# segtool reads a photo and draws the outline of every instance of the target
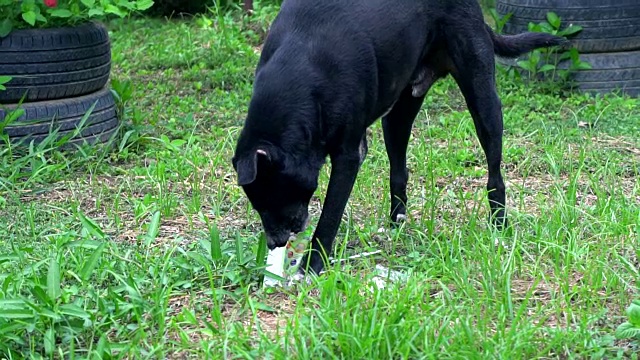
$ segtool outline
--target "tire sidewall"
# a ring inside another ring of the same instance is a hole
[[[108,81],[111,68],[111,46],[107,29],[102,22],[90,21],[73,26],[36,29],[15,29],[6,37],[0,39],[0,75],[12,76],[12,80],[5,84],[7,90],[0,92],[0,104],[6,105],[19,102],[26,92],[25,102],[46,101],[85,95],[103,88]]]

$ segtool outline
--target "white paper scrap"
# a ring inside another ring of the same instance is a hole
[[[383,266],[378,264],[376,267],[376,271],[377,275],[373,279],[374,283],[378,289],[382,289],[386,287],[388,283],[402,281],[400,282],[404,282],[408,279],[408,274],[398,271],[392,270]]]
[[[266,270],[271,273],[280,277],[284,277],[284,267],[285,247],[280,247],[269,251],[268,252],[266,263],[267,265]],[[268,287],[272,287],[281,284],[281,281],[272,277],[267,274],[265,274],[263,286]]]

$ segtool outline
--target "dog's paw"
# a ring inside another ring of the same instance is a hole
[[[392,215],[391,218],[391,225],[393,228],[397,228],[407,221],[407,217],[406,214],[402,213],[397,213],[399,214]]]
[[[507,229],[509,226],[509,222],[508,222],[506,214],[504,210],[500,210],[496,215],[492,216],[489,217],[489,221],[495,229],[499,231],[503,231]]]
[[[305,254],[305,255],[301,260],[300,266],[298,269],[298,273],[302,274],[307,277],[314,275],[318,275],[322,273],[325,267],[325,264],[321,256],[319,256],[317,251],[313,251]]]

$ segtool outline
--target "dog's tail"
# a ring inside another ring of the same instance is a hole
[[[494,32],[491,27],[485,24],[493,43],[494,49],[494,53],[501,57],[510,58],[514,58],[529,52],[535,49],[556,46],[566,46],[570,43],[565,38],[544,33],[527,32],[515,35],[499,35]]]

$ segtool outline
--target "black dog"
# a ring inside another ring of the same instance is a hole
[[[500,172],[503,128],[501,103],[496,91],[494,54],[512,58],[537,48],[562,44],[565,39],[541,33],[526,33],[514,36],[497,36],[485,23],[477,0],[324,0],[320,1],[286,0],[271,27],[257,67],[253,94],[244,126],[232,161],[241,185],[254,208],[260,215],[270,250],[285,245],[291,233],[301,232],[307,226],[309,201],[317,187],[319,172],[328,154],[332,165],[329,184],[321,215],[312,240],[312,251],[302,264],[319,274],[330,251],[366,149],[366,128],[382,116],[385,143],[390,163],[391,217],[393,223],[404,219],[407,187],[406,151],[413,122],[428,90],[436,80],[451,73],[465,98],[488,163],[488,191],[493,223],[500,228],[505,225],[505,186]]]

